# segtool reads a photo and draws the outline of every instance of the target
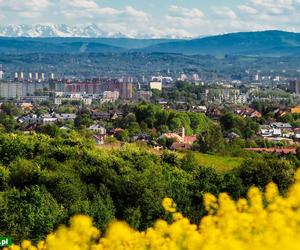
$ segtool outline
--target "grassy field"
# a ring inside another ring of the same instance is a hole
[[[245,158],[233,157],[223,156],[204,154],[196,152],[194,153],[199,164],[199,165],[207,167],[211,167],[215,169],[219,172],[222,173],[229,171],[240,166]],[[124,146],[120,143],[115,143],[117,144],[112,144],[98,145],[97,147],[98,149],[107,150],[118,150],[122,148]],[[162,151],[158,151],[146,145],[144,145],[132,143],[131,145],[134,147],[138,147],[143,148],[156,155],[160,155],[164,152]],[[182,152],[179,152],[179,157],[183,157],[186,153]]]
[[[200,165],[208,167],[211,167],[215,169],[219,172],[224,172],[229,171],[240,166],[242,163],[244,159],[242,158],[235,157],[221,156],[212,155],[197,153],[195,153],[196,158]]]

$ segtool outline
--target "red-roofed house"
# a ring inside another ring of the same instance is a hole
[[[190,136],[186,136],[185,133],[185,129],[183,126],[179,131],[178,133],[166,133],[161,136],[169,139],[172,138],[176,139],[176,142],[173,143],[171,147],[172,150],[186,150],[190,149],[193,143],[197,140],[197,136],[194,135]]]

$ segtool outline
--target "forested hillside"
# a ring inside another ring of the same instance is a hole
[[[217,195],[221,192],[227,192],[235,199],[245,196],[248,188],[254,185],[262,188],[271,181],[277,183],[281,193],[285,193],[294,178],[294,173],[297,162],[296,158],[280,158],[268,156],[259,156],[247,157],[241,166],[224,172],[198,163],[197,153],[189,153],[181,155],[167,151],[156,153],[140,145],[126,144],[118,149],[112,150],[95,148],[91,142],[76,132],[68,132],[52,137],[41,134],[26,135],[18,134],[1,134],[0,139],[0,187],[1,191],[0,202],[0,232],[4,235],[11,235],[17,243],[22,239],[30,239],[35,242],[41,240],[59,225],[67,223],[70,217],[76,214],[83,214],[91,216],[95,225],[103,231],[108,223],[116,219],[123,220],[136,229],[143,230],[153,225],[155,221],[160,218],[171,219],[165,213],[161,205],[163,197],[170,197],[176,201],[178,209],[193,222],[197,223],[206,212],[202,203],[204,194],[208,192]]]

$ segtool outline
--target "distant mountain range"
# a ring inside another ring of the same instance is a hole
[[[20,34],[0,38],[0,52],[3,53],[125,53],[130,53],[134,52],[139,53],[172,53],[190,55],[198,55],[196,54],[217,56],[234,55],[259,56],[270,56],[274,57],[281,56],[300,56],[300,33],[295,33],[279,31],[244,32],[213,36],[196,39],[184,40],[186,39],[138,39],[114,37],[108,38],[88,38],[93,34],[93,36],[106,36],[93,25],[88,28],[83,28],[79,30],[73,27],[72,29],[68,26],[61,26],[60,29],[47,29],[46,26],[40,26],[34,30],[30,30],[26,33],[37,38],[27,37],[23,33],[24,29],[19,30],[15,28],[13,34]],[[0,35],[10,33],[0,28]],[[76,35],[82,37],[72,37]]]
[[[206,37],[205,38],[181,41],[168,42],[166,43],[153,45],[145,49],[148,52],[177,53],[188,54],[203,54],[219,56],[234,54],[257,56],[281,56],[300,55],[300,33],[296,33],[280,31],[273,31],[249,32],[234,33],[222,35]]]
[[[55,25],[26,25],[7,25],[6,26],[2,25],[0,27],[0,36],[7,37],[29,37],[33,38],[40,37],[83,37],[88,38],[109,37],[131,37],[121,33],[105,32],[96,25],[94,24],[83,27],[66,25],[67,24]]]
[[[55,38],[59,37],[66,38],[121,38],[146,39],[156,39],[157,37],[152,34],[142,34],[140,33],[133,36],[132,34],[128,33],[114,32],[110,31],[110,32],[105,31],[95,24],[84,26],[75,26],[63,24],[57,25],[43,25],[39,24],[35,25],[30,25],[22,24],[20,25],[0,25],[0,37],[16,37],[39,38]],[[177,36],[167,36],[166,34],[165,38],[172,39]],[[177,38],[182,38],[181,36]]]

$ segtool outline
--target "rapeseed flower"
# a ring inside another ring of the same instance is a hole
[[[258,188],[252,187],[248,193],[248,198],[235,201],[228,195],[223,193],[216,197],[210,194],[204,195],[204,204],[208,214],[202,218],[198,225],[193,224],[180,213],[176,211],[176,203],[170,198],[166,198],[162,201],[162,205],[167,212],[172,214],[173,222],[169,223],[164,220],[157,220],[154,225],[143,232],[136,231],[124,222],[116,221],[110,224],[105,234],[101,236],[99,231],[93,226],[91,218],[79,215],[72,218],[69,227],[62,226],[48,236],[35,247],[28,241],[24,240],[20,246],[13,246],[8,249],[15,250],[118,250],[129,250],[133,249],[140,250],[225,250],[280,250],[284,249],[293,250],[298,250],[300,245],[300,171],[297,171],[295,181],[286,196],[281,196],[276,185],[272,183],[267,186],[265,192],[261,192]]]

